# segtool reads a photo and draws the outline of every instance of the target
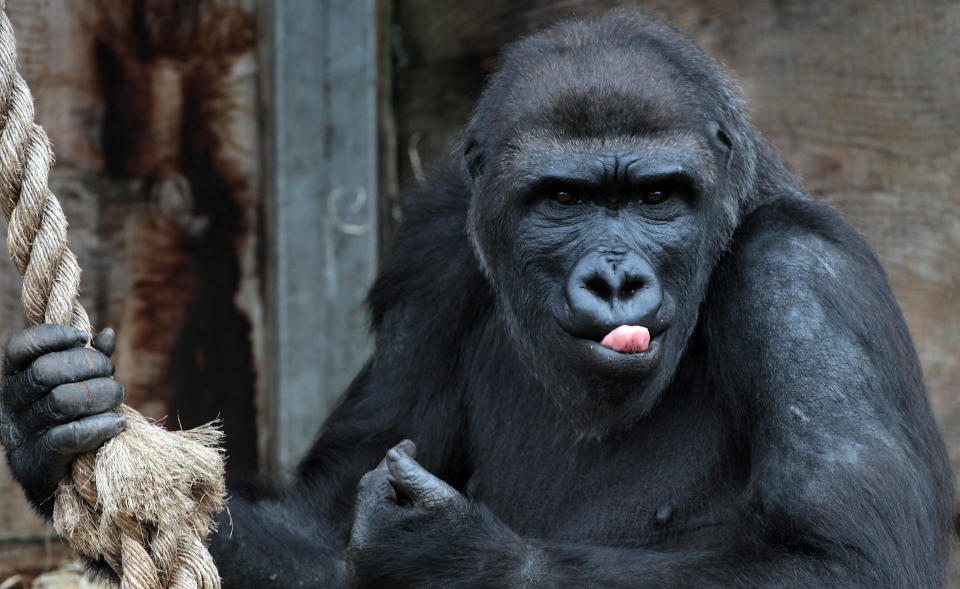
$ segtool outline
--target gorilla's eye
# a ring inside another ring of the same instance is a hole
[[[563,191],[558,191],[553,193],[551,197],[553,201],[562,204],[572,204],[575,200],[574,196],[571,193]]]
[[[653,191],[650,191],[645,194],[643,198],[643,202],[650,204],[657,204],[662,202],[667,199],[668,195],[664,192],[657,190]]]

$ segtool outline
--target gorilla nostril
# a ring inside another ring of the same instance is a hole
[[[594,275],[584,280],[584,288],[602,300],[610,300],[613,294],[613,290],[608,282],[601,277],[596,275]]]
[[[644,280],[631,278],[625,281],[619,290],[619,298],[623,299],[632,297],[637,293],[644,288]]]

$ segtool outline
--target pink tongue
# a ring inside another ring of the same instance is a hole
[[[642,326],[637,326],[621,325],[606,335],[600,343],[604,346],[621,353],[632,353],[643,352],[648,349],[650,341],[650,335],[648,329]]]

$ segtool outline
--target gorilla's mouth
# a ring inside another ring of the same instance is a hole
[[[641,356],[650,354],[654,352],[663,331],[652,334],[647,327],[636,325],[621,325],[615,328],[575,329],[568,327],[561,320],[560,327],[564,333],[584,343],[589,342],[591,346],[608,352],[626,356]]]
[[[650,342],[645,351],[625,352],[615,350],[591,339],[575,338],[574,352],[578,357],[575,364],[584,372],[607,379],[637,383],[644,382],[656,372],[662,358],[662,337],[654,337]]]
[[[662,340],[667,332],[661,331],[654,334],[645,329],[621,330],[622,325],[612,330],[608,328],[599,333],[580,333],[563,327],[562,332],[572,340],[572,351],[581,370],[602,374],[618,379],[623,378],[631,379],[644,378],[652,373],[659,364],[661,357]],[[630,328],[640,326],[626,326]]]
[[[649,331],[646,327],[637,325],[621,325],[610,332],[600,341],[600,345],[621,353],[641,353],[647,351],[649,347],[651,338]]]

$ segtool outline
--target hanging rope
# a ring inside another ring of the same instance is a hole
[[[223,456],[218,446],[223,433],[210,425],[192,431],[168,431],[153,424],[131,408],[122,404],[117,411],[127,419],[127,429],[95,451],[76,458],[70,476],[60,483],[54,507],[54,528],[81,554],[94,560],[103,559],[119,576],[122,589],[219,589],[221,579],[204,543],[213,526],[213,515],[224,507]],[[93,334],[87,314],[78,301],[80,270],[76,257],[67,246],[67,223],[60,205],[48,187],[48,176],[54,158],[46,132],[35,122],[32,95],[17,69],[15,37],[5,10],[5,0],[0,0],[0,206],[8,222],[8,248],[13,262],[23,278],[22,301],[29,323],[64,323]]]

